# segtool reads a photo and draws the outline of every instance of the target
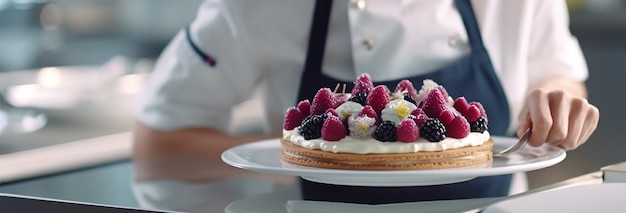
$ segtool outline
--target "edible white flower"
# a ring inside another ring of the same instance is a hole
[[[381,117],[383,121],[387,120],[388,121],[393,121],[396,126],[414,110],[418,107],[414,104],[405,100],[401,99],[397,99],[392,101],[385,106],[381,113]]]
[[[376,120],[377,119],[366,116],[360,116],[356,117],[352,117],[348,118],[348,122],[349,134],[351,137],[358,138],[370,138],[373,134],[376,129]]]

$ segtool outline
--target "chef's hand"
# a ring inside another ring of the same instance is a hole
[[[544,143],[548,143],[569,150],[574,149],[586,142],[597,126],[599,121],[599,112],[598,108],[588,102],[586,98],[586,89],[582,83],[576,84],[565,83],[562,87],[557,86],[559,82],[544,82],[549,86],[543,87],[539,86],[530,92],[526,100],[520,115],[520,125],[516,133],[521,137],[528,128],[532,129],[531,136],[528,143],[533,146],[539,146]],[[582,88],[576,88],[582,86]]]

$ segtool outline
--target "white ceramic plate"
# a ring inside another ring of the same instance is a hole
[[[483,176],[499,175],[536,170],[554,165],[562,161],[566,155],[562,149],[549,145],[544,145],[540,147],[533,147],[527,146],[522,149],[503,158],[495,158],[491,167],[483,168],[463,168],[428,170],[369,171],[357,170],[346,170],[317,168],[298,166],[280,161],[280,139],[271,139],[233,147],[222,154],[222,160],[232,166],[248,170],[266,173],[299,176],[311,181],[331,184],[365,186],[411,186],[444,184],[464,181]],[[501,137],[493,137],[494,143],[494,151],[502,150],[517,142],[517,138]]]

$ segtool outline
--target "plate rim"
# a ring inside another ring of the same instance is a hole
[[[368,178],[396,176],[410,176],[419,175],[422,177],[439,177],[443,176],[456,177],[475,177],[496,175],[509,174],[536,170],[549,167],[557,164],[563,161],[566,156],[566,152],[558,147],[547,144],[537,147],[525,147],[525,149],[536,149],[540,150],[551,149],[557,150],[549,158],[543,161],[534,162],[501,167],[497,167],[470,169],[457,169],[453,168],[447,169],[417,170],[398,170],[388,171],[366,170],[352,170],[332,169],[305,167],[307,168],[290,168],[269,166],[253,162],[250,160],[246,160],[237,154],[241,150],[248,150],[256,147],[280,149],[280,143],[277,142],[279,138],[267,139],[236,146],[224,151],[221,156],[222,161],[232,166],[239,168],[258,172],[285,175],[298,176],[317,177],[322,176],[326,177],[331,176],[354,175],[367,175]],[[516,138],[510,137],[492,136],[492,140],[502,142],[508,140],[512,143],[516,142]],[[281,158],[278,153],[275,158]],[[242,160],[247,161],[245,164]]]

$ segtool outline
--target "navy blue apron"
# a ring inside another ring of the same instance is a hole
[[[505,135],[509,124],[509,109],[507,99],[494,70],[487,51],[484,46],[470,0],[455,0],[456,5],[463,20],[472,50],[471,54],[448,66],[430,73],[406,78],[418,85],[425,79],[431,79],[443,85],[452,97],[465,96],[467,100],[481,102],[489,116],[489,132],[493,135]],[[481,177],[459,183],[430,186],[390,187],[376,187],[346,186],[317,183],[300,179],[303,199],[308,200],[329,201],[374,204],[417,201],[507,196],[511,180],[511,175]],[[332,88],[338,84],[354,85],[352,83],[331,78],[322,73],[322,67],[332,0],[317,0],[313,16],[304,71],[301,78],[301,84],[298,97],[295,101],[307,99],[312,100],[318,89],[322,87]],[[386,85],[390,88],[394,88],[401,79],[392,81],[374,82],[374,85]]]

